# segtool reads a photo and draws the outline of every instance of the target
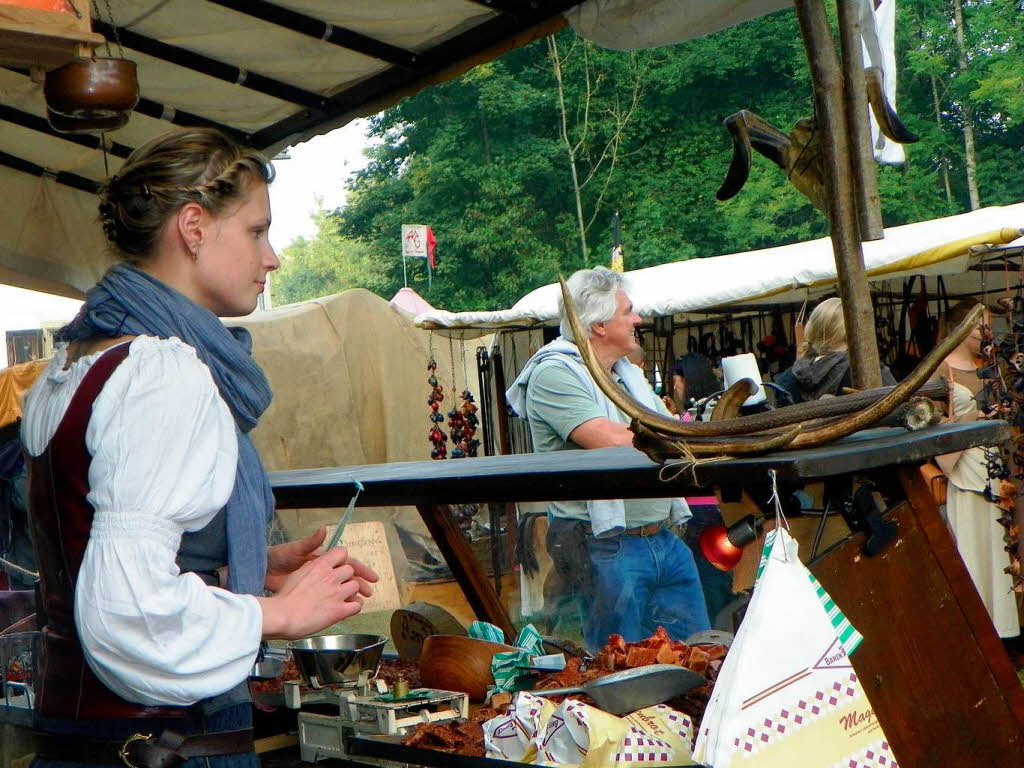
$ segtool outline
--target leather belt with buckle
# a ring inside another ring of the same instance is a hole
[[[625,529],[621,535],[627,536],[650,537],[655,535],[661,531],[666,525],[666,521],[663,520],[648,524],[643,526]],[[584,523],[584,528],[587,535],[593,536],[592,527],[588,524]]]
[[[250,753],[254,748],[252,728],[186,736],[168,729],[158,736],[141,732],[133,734],[125,740],[105,740],[58,734],[35,732],[35,752],[38,757],[51,760],[105,764],[122,764],[129,768],[173,768],[194,757],[209,757]]]

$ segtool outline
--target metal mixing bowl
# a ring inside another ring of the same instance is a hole
[[[335,684],[349,684],[357,682],[360,674],[365,671],[372,677],[377,675],[382,654],[388,638],[384,636],[369,634],[339,634],[313,637],[290,642],[286,646],[291,652],[304,679],[314,688]]]

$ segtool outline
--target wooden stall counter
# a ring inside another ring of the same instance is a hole
[[[516,628],[447,508],[447,504],[580,499],[686,496],[716,486],[735,496],[745,489],[762,496],[771,469],[781,486],[821,480],[865,479],[879,487],[887,501],[882,519],[893,537],[874,555],[865,550],[870,531],[857,530],[807,565],[865,638],[852,661],[902,768],[987,766],[1024,767],[1024,691],[949,533],[916,468],[932,456],[1007,440],[1010,428],[1002,422],[942,425],[911,433],[898,429],[872,429],[827,446],[756,457],[724,460],[699,465],[694,471],[666,471],[635,450],[623,448],[272,473],[271,479],[280,508],[345,506],[360,482],[364,489],[357,502],[364,506],[416,504],[476,616],[499,626],[514,638]],[[352,753],[422,765],[456,765],[414,753],[399,745],[364,744],[357,738]],[[501,764],[475,757],[459,765]]]

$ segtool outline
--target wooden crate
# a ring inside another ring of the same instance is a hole
[[[104,43],[105,39],[91,30],[90,3],[86,0],[74,0],[74,6],[67,2],[40,2],[36,0],[0,0],[0,64],[52,69],[63,65],[77,58],[91,57],[93,48]]]

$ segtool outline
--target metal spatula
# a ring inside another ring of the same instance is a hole
[[[324,549],[325,553],[340,544],[345,528],[353,510],[360,493],[364,490],[362,483],[355,479],[356,492],[350,500],[333,533],[333,534]]]
[[[617,672],[601,677],[582,686],[530,692],[541,697],[579,693],[589,695],[600,709],[616,715],[625,714],[669,700],[705,683],[705,679],[699,674],[683,667],[667,664],[655,664]]]

